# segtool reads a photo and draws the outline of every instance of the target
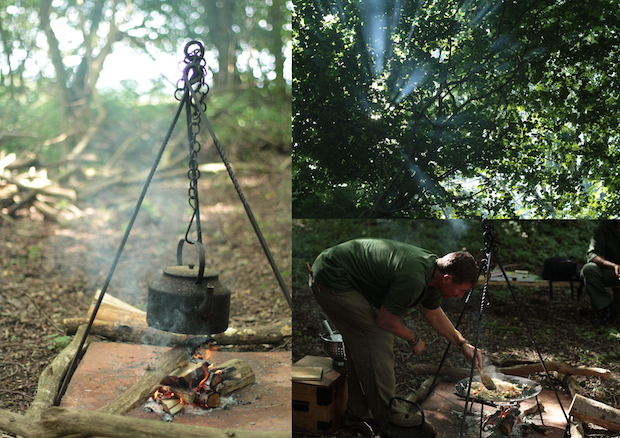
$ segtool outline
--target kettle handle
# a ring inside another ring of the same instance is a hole
[[[409,400],[397,397],[395,397],[391,399],[389,406],[390,413],[392,414],[394,413],[392,409],[392,403],[396,400],[414,405],[419,411],[422,417],[422,424],[426,423],[425,422],[425,417],[424,412],[422,408],[418,403],[410,401]]]
[[[187,240],[188,243],[196,245],[199,255],[199,268],[196,280],[196,284],[200,284],[202,283],[205,267],[205,253],[204,248],[201,242],[192,240]],[[181,239],[178,244],[177,249],[177,265],[181,266],[183,264],[182,260],[183,246],[187,239]]]

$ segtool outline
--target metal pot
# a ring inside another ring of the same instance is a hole
[[[147,323],[154,328],[166,331],[187,334],[209,335],[225,331],[228,327],[231,291],[220,281],[218,272],[205,268],[205,259],[204,248],[200,242],[190,242],[196,245],[199,252],[199,266],[182,264],[182,249],[184,240],[180,240],[177,251],[177,266],[165,268],[160,276],[150,283],[148,289],[147,316]]]
[[[389,421],[381,427],[381,438],[434,438],[436,434],[430,424],[426,423],[424,413],[420,405],[405,399],[395,397],[390,402],[390,410],[391,416]],[[414,405],[418,409],[419,414],[410,412],[404,413],[396,413],[393,409],[393,404],[396,400]]]

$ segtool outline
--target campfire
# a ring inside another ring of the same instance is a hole
[[[238,389],[254,382],[255,376],[251,368],[245,361],[238,359],[228,361],[217,367],[209,360],[211,350],[207,350],[204,357],[197,352],[187,365],[178,368],[162,381],[159,387],[154,393],[150,401],[161,406],[164,412],[172,416],[181,412],[185,406],[192,405],[198,408],[206,409],[217,408],[221,406],[222,397],[227,395]],[[148,408],[153,409],[152,403]]]

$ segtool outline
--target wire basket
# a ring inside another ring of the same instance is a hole
[[[345,362],[346,358],[344,343],[340,334],[336,334],[333,336],[337,339],[332,339],[329,335],[325,333],[321,333],[320,336],[322,340],[325,353],[333,360],[336,365],[343,366]]]

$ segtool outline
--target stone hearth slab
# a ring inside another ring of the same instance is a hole
[[[195,409],[187,406],[181,414],[174,417],[173,422],[183,424],[201,425],[211,427],[263,431],[290,431],[292,422],[291,356],[290,352],[257,353],[253,352],[227,352],[211,351],[210,360],[216,365],[235,358],[245,360],[252,368],[256,377],[256,382],[233,393],[239,404],[226,409]],[[133,344],[93,342],[89,347],[74,374],[60,405],[61,407],[93,411],[116,398],[120,391],[124,391],[137,382],[147,366],[154,364],[158,357],[170,348]],[[147,413],[142,405],[129,412],[129,416],[161,421],[159,414],[153,412]]]
[[[459,436],[461,424],[461,420],[451,413],[452,411],[463,412],[465,402],[455,395],[453,383],[440,383],[422,405],[425,415],[426,421],[430,423],[437,433],[437,438],[454,438]],[[532,437],[563,438],[566,420],[553,391],[545,390],[539,394],[538,398],[545,408],[543,415],[544,423],[550,433],[546,435],[536,434]],[[483,416],[487,417],[497,411],[497,408],[474,403],[473,410],[478,420],[481,416],[480,409],[484,409]],[[570,406],[570,397],[561,391],[559,395],[565,410],[567,413]],[[536,398],[522,401],[519,410],[524,411],[535,404]],[[540,417],[536,417],[535,422],[540,425]]]

